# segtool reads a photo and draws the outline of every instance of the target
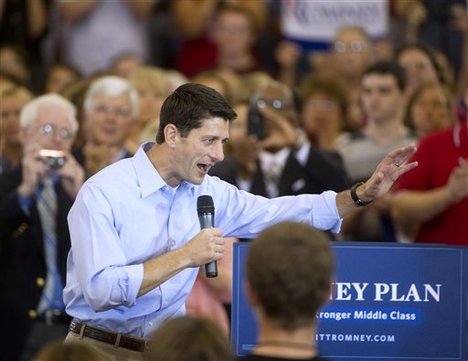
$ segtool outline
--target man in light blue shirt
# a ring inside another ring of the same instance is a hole
[[[309,224],[317,228],[339,232],[342,217],[364,204],[386,193],[400,175],[417,165],[404,163],[416,151],[414,146],[401,148],[389,154],[382,162],[368,181],[338,194],[330,191],[317,195],[303,195],[268,199],[250,194],[207,174],[212,166],[223,159],[223,145],[229,138],[229,122],[237,116],[220,94],[208,87],[189,83],[179,87],[164,101],[160,116],[160,126],[155,143],[144,143],[133,157],[114,163],[90,178],[82,187],[68,217],[72,246],[68,261],[67,283],[64,292],[67,313],[74,317],[66,342],[86,341],[92,343],[113,359],[124,357],[131,360],[141,360],[146,338],[166,319],[185,314],[184,303],[198,274],[198,267],[221,258],[224,250],[223,237],[253,238],[267,226],[282,221],[293,220]],[[197,213],[197,200],[200,195],[212,195],[216,213],[215,228],[200,229]]]

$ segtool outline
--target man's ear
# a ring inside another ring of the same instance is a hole
[[[179,133],[177,128],[174,124],[168,123],[164,128],[164,138],[167,145],[172,148],[175,147],[179,136]]]

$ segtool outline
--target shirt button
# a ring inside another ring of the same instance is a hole
[[[151,322],[148,322],[149,327],[150,326],[153,326],[153,322],[149,321]]]
[[[171,244],[172,247],[175,246],[176,242],[173,240],[172,239]]]

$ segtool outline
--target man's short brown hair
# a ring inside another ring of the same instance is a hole
[[[257,239],[252,242],[246,261],[246,277],[252,293],[257,299],[266,316],[278,322],[283,329],[292,330],[315,322],[316,313],[329,297],[331,279],[334,267],[334,257],[327,236],[322,232],[308,225],[294,222],[284,222],[272,226],[264,230]]]

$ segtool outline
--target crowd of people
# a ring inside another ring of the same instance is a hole
[[[254,240],[247,273],[253,309],[260,309],[258,321],[282,326],[259,335],[259,344],[248,360],[290,359],[319,360],[314,343],[302,337],[314,329],[313,315],[323,303],[322,290],[310,290],[311,314],[297,313],[298,319],[268,313],[275,296],[266,291],[259,274],[275,275],[275,258],[291,252],[291,258],[327,251],[323,241],[411,242],[468,246],[468,178],[468,17],[462,1],[389,0],[389,37],[375,40],[364,27],[347,23],[337,28],[326,49],[310,51],[282,33],[279,1],[206,0],[18,1],[0,0],[0,287],[6,291],[0,301],[0,361],[20,361],[58,359],[163,360],[204,359],[230,360],[229,343],[233,243]],[[187,208],[204,192],[214,196],[217,228],[201,230],[195,208]],[[219,277],[205,278],[201,265],[217,259],[220,268]],[[281,242],[298,242],[298,255],[283,247]],[[107,351],[92,355],[108,335]],[[306,222],[322,231],[295,223],[283,223],[292,220]],[[332,259],[323,272],[326,279],[332,271]],[[288,350],[288,342],[307,346]],[[284,341],[276,344],[267,343],[270,336]],[[256,249],[270,249],[269,254],[254,253]],[[119,347],[120,334],[128,346]],[[102,340],[90,338],[89,334],[99,334]],[[450,45],[441,38],[446,31]]]

